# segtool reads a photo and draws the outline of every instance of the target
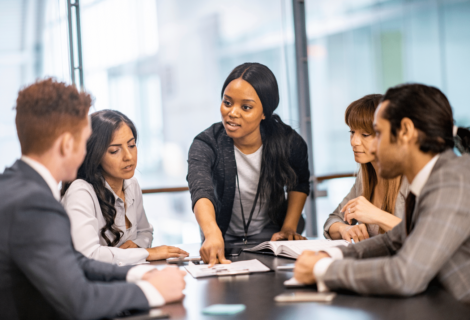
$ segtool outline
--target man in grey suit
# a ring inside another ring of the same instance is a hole
[[[462,152],[468,152],[470,145],[470,133],[467,129],[454,127],[452,110],[446,96],[436,88],[415,84],[406,84],[388,90],[375,114],[374,124],[375,132],[375,152],[379,163],[380,175],[386,179],[404,175],[410,183],[410,192],[406,200],[405,219],[391,231],[359,243],[324,252],[305,251],[298,259],[295,268],[295,278],[302,283],[317,283],[319,291],[346,289],[365,294],[409,296],[423,292],[434,278],[457,299],[470,304],[470,155],[457,156],[453,150],[455,137]],[[354,207],[350,212],[354,216]]]
[[[0,318],[5,319],[91,319],[112,317],[125,310],[144,310],[182,299],[185,273],[174,267],[159,271],[150,266],[120,267],[88,259],[74,250],[70,232],[70,221],[59,200],[58,181],[72,181],[86,153],[86,142],[91,132],[88,115],[92,97],[83,92],[79,93],[76,88],[49,79],[38,82],[20,91],[17,101],[16,125],[23,156],[0,176]]]

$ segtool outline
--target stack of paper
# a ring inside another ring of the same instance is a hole
[[[257,259],[235,262],[229,264],[217,264],[210,268],[206,265],[196,265],[191,262],[185,267],[188,272],[195,278],[207,277],[214,276],[223,276],[244,274],[262,272],[267,272],[271,270]]]

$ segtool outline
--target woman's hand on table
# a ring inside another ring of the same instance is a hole
[[[226,259],[224,249],[225,249],[224,240],[221,234],[216,233],[207,237],[201,247],[200,251],[200,255],[204,263],[209,264],[209,267],[211,267],[215,264],[219,263],[224,264],[228,264],[232,262]]]
[[[161,260],[170,258],[181,257],[185,257],[189,256],[189,253],[181,249],[176,247],[163,245],[164,246],[161,246],[145,249],[149,252],[149,256],[147,258],[148,261]]]
[[[340,232],[342,239],[343,239],[351,243],[351,239],[353,239],[355,243],[357,243],[364,240],[369,239],[369,236],[366,225],[364,224],[353,225],[349,225],[338,222],[338,224],[340,224],[338,231]]]
[[[271,241],[288,240],[306,240],[308,239],[299,234],[294,230],[281,230],[280,232],[274,233],[271,239]]]

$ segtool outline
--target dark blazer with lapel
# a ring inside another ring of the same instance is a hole
[[[202,198],[207,198],[213,203],[216,213],[216,221],[224,236],[227,230],[231,219],[231,217],[236,185],[235,183],[237,170],[235,158],[233,140],[227,135],[222,123],[220,122],[214,124],[196,136],[190,148],[188,158],[188,172],[187,179],[191,196],[193,209],[197,201]],[[294,131],[290,144],[290,151],[289,162],[297,176],[297,185],[291,191],[297,191],[309,194],[310,188],[309,181],[310,175],[308,167],[308,156],[307,145],[300,135]]]
[[[126,276],[130,267],[120,267],[88,259],[73,249],[69,218],[62,206],[53,196],[49,186],[38,173],[20,159],[10,168],[0,175],[0,313],[2,319],[92,319],[113,316],[122,311],[132,309],[149,309],[148,302],[143,292],[137,285],[125,282]]]

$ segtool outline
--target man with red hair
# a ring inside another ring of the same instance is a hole
[[[169,268],[159,271],[150,266],[120,267],[88,259],[73,249],[69,218],[60,202],[58,182],[73,180],[86,153],[86,142],[91,133],[88,114],[93,99],[86,93],[77,91],[75,87],[49,79],[35,83],[19,92],[16,109],[16,125],[22,153],[22,158],[0,175],[0,310],[3,319],[61,319],[66,318],[89,319],[112,317],[126,310],[143,310],[183,299],[185,272],[175,268]]]

